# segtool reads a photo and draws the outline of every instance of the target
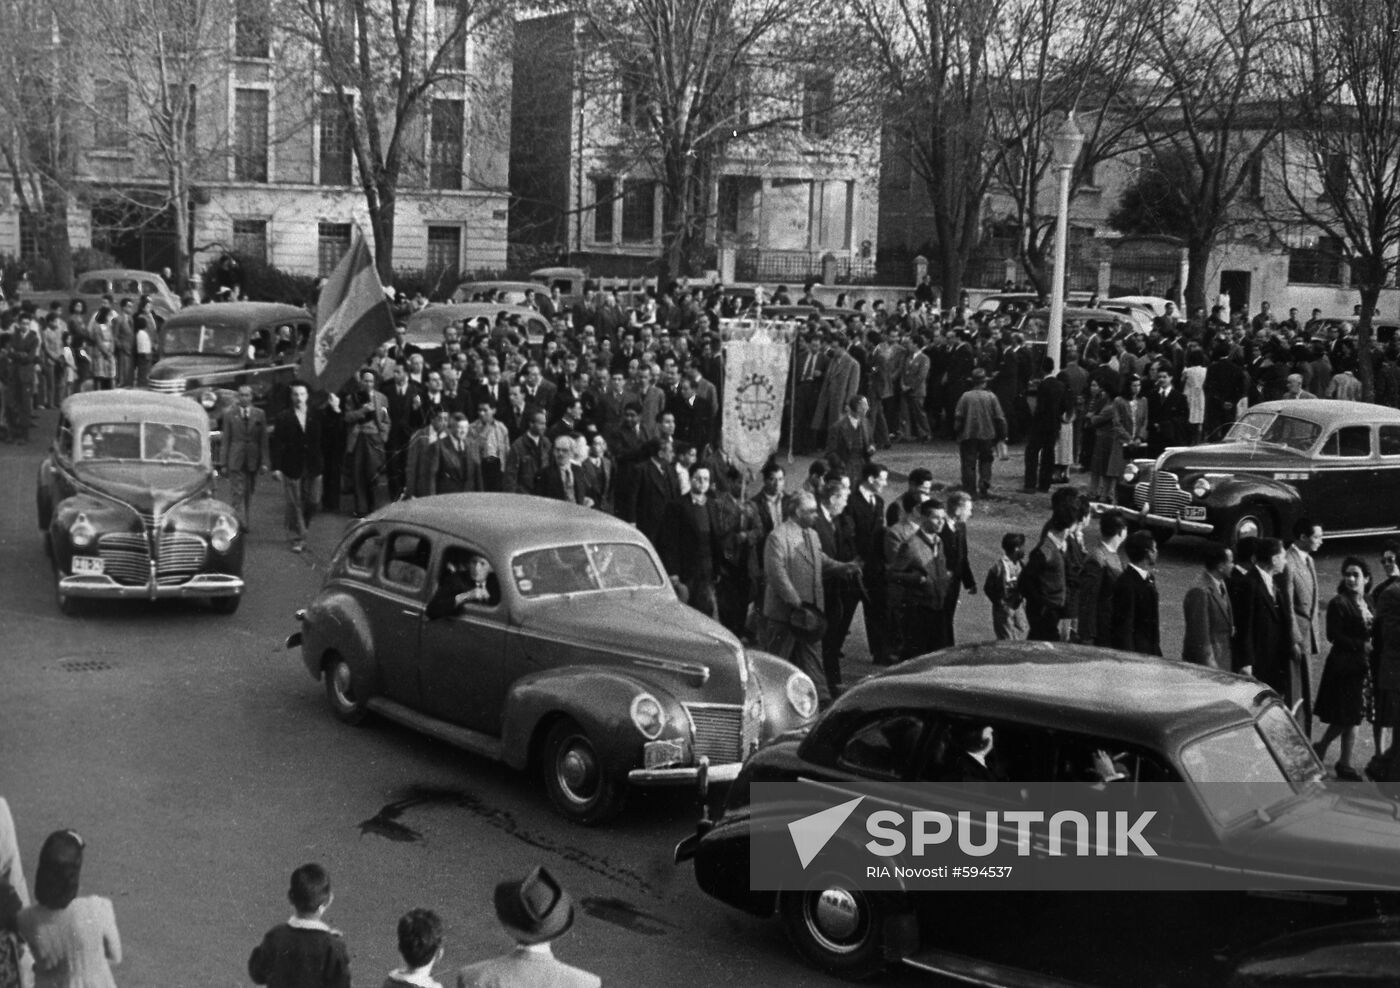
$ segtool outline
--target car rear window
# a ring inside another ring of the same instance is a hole
[[[366,534],[357,539],[347,551],[345,559],[347,568],[367,573],[372,573],[379,559],[384,540],[383,533],[375,531]]]
[[[384,562],[383,575],[385,581],[414,591],[421,590],[427,582],[427,572],[430,554],[430,544],[426,538],[412,533],[396,533],[391,538]]]
[[[1369,425],[1359,425],[1340,428],[1328,437],[1321,450],[1320,455],[1332,457],[1349,458],[1369,457],[1371,453],[1371,429]]]

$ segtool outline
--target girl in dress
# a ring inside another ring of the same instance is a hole
[[[96,896],[77,897],[84,847],[83,839],[72,830],[52,832],[41,849],[34,890],[35,903],[20,911],[17,924],[20,935],[34,955],[35,988],[116,988],[110,967],[121,962],[121,947],[111,900]]]
[[[1337,596],[1329,603],[1326,618],[1326,634],[1333,646],[1326,659],[1314,708],[1315,716],[1327,725],[1326,731],[1314,747],[1319,759],[1323,759],[1332,741],[1341,738],[1341,753],[1335,769],[1337,779],[1358,781],[1362,778],[1351,763],[1356,730],[1363,718],[1366,681],[1369,670],[1368,649],[1372,631],[1374,610],[1367,592],[1370,582],[1370,572],[1364,561],[1356,557],[1347,557],[1342,564],[1342,577]]]

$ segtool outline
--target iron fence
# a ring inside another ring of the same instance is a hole
[[[800,284],[810,280],[823,280],[823,259],[829,252],[774,251],[757,248],[737,250],[735,260],[735,279],[741,282],[782,283]],[[835,284],[867,283],[874,280],[877,270],[876,259],[836,255],[835,260]]]

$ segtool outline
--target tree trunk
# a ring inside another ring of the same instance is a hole
[[[190,206],[190,191],[178,170],[172,177],[170,192],[175,222],[175,254],[173,268],[176,284],[171,286],[177,293],[181,292],[193,274],[190,255],[189,246],[192,241],[192,214]]]
[[[50,264],[55,284],[59,289],[71,289],[75,279],[72,251],[68,227],[68,211],[69,193],[61,185],[42,176],[40,181],[43,198],[41,227],[44,237],[44,250]]]
[[[396,183],[382,179],[373,186],[372,193],[367,195],[367,200],[377,273],[381,283],[387,287],[393,285],[394,271],[393,262],[395,214],[396,210]]]
[[[938,266],[942,296],[940,303],[945,310],[956,306],[963,286],[963,280],[966,268],[966,257],[959,251],[939,248]]]
[[[1212,251],[1212,244],[1192,240],[1187,243],[1188,261],[1188,276],[1184,291],[1187,316],[1200,309],[1208,319],[1211,309],[1206,298],[1207,289],[1206,282],[1207,269]]]
[[[1360,293],[1361,305],[1361,316],[1357,331],[1357,374],[1362,386],[1362,400],[1369,402],[1374,400],[1373,321],[1382,286],[1386,275],[1386,265],[1383,258],[1372,257],[1359,260],[1353,267],[1353,275],[1360,274],[1353,283]]]

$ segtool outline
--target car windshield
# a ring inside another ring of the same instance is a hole
[[[514,557],[511,569],[518,591],[523,597],[532,598],[583,592],[663,587],[667,583],[644,547],[630,543],[586,543],[561,546],[523,552]]]
[[[1320,776],[1321,767],[1290,715],[1275,703],[1267,708],[1256,723],[1240,725],[1194,741],[1182,750],[1182,763],[1187,775],[1195,785],[1214,818],[1224,826],[1282,803]]]
[[[163,356],[202,354],[226,356],[239,356],[244,353],[247,333],[243,327],[201,323],[197,324],[188,323],[174,326],[166,325],[161,334],[161,352]]]
[[[152,422],[118,422],[114,423],[94,423],[83,426],[79,438],[79,459],[85,461],[108,460],[129,460],[170,463],[203,463],[203,440],[199,430],[190,426]]]
[[[1258,441],[1284,446],[1304,452],[1313,446],[1321,432],[1321,427],[1314,423],[1272,411],[1248,412],[1232,426],[1225,441],[1248,442]]]

